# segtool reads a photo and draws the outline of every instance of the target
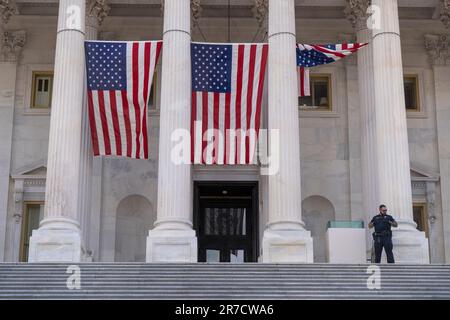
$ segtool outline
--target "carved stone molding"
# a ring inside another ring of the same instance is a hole
[[[254,0],[255,3],[253,9],[252,9],[254,17],[255,17],[258,22],[259,26],[262,26],[265,21],[267,20],[268,6],[268,0]]]
[[[87,23],[88,23],[93,26],[97,26],[101,25],[104,19],[108,14],[110,10],[110,8],[108,4],[108,0],[87,0],[86,7],[86,13]]]
[[[351,22],[352,26],[358,30],[365,29],[367,27],[366,22],[369,16],[367,13],[367,10],[371,3],[371,0],[346,0],[346,5],[344,11],[346,18]]]
[[[17,14],[19,14],[19,12],[16,4],[15,1],[11,0],[0,0],[0,26],[5,25],[7,24],[12,15]]]
[[[201,17],[202,9],[201,4],[201,0],[191,0],[191,7],[193,23],[193,27],[197,26],[199,18]]]
[[[450,0],[440,0],[439,5],[439,18],[444,25],[448,28],[450,27]]]
[[[3,31],[0,47],[0,61],[17,62],[20,56],[20,54],[25,44],[26,40],[26,30],[21,30],[17,31]]]
[[[428,53],[430,61],[432,65],[443,66],[450,66],[450,35],[446,34],[437,35],[431,34],[426,34],[425,37],[425,47]]]

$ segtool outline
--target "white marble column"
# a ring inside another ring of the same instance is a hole
[[[356,41],[360,43],[369,43],[368,46],[358,51],[357,55],[358,75],[358,87],[360,106],[360,114],[361,124],[360,128],[361,140],[361,169],[362,191],[363,215],[366,227],[373,216],[377,214],[380,203],[377,184],[378,170],[378,164],[376,156],[376,132],[373,126],[375,107],[375,99],[373,69],[372,30],[369,29],[367,23],[369,16],[367,12],[370,0],[361,0],[353,1],[347,0],[347,4],[345,12],[347,18],[352,24],[356,31]],[[367,257],[370,258],[372,243],[371,231],[367,229],[366,238],[367,240],[366,245]]]
[[[190,164],[175,164],[171,158],[171,151],[176,143],[171,140],[172,133],[176,130],[183,129],[190,133],[191,92],[190,13],[190,0],[165,0],[164,11],[164,23],[162,68],[159,154],[157,219],[154,229],[149,232],[147,243],[146,262],[197,262],[197,241],[195,232],[192,228],[192,191],[191,168]]]
[[[402,59],[397,0],[373,0],[372,4],[380,9],[380,29],[368,30],[362,27],[358,32],[358,41],[371,41],[370,50],[362,50],[358,55],[361,104],[362,132],[362,164],[364,208],[368,217],[377,214],[379,204],[387,205],[389,212],[398,222],[400,226],[393,231],[394,254],[397,263],[429,263],[428,243],[424,233],[418,231],[413,220],[408,138],[404,95]]]
[[[0,19],[0,93],[0,262],[5,261],[6,242],[8,209],[8,203],[10,184],[11,157],[14,116],[17,66],[20,55],[26,40],[26,33],[24,30],[16,31],[8,31],[3,29],[4,25],[1,18]]]
[[[80,168],[79,199],[80,223],[83,234],[83,240],[86,250],[86,258],[91,261],[93,256],[91,241],[91,224],[92,214],[91,210],[93,174],[93,153],[91,143],[91,137],[89,123],[86,86],[83,97],[82,124],[82,130],[80,156]],[[96,40],[98,37],[98,29],[110,10],[106,0],[86,0],[86,25],[85,40]],[[102,161],[100,159],[96,161]]]
[[[439,158],[440,184],[442,207],[442,221],[435,221],[436,225],[441,222],[444,236],[445,263],[450,263],[450,167],[450,72],[450,34],[429,34],[425,36],[425,44],[433,70],[434,84],[434,89],[436,108],[436,118]],[[429,202],[428,212],[431,217],[433,209],[430,205],[434,199],[434,195],[430,192],[427,197]],[[427,186],[427,192],[431,191],[432,189]]]
[[[40,228],[34,231],[30,240],[29,262],[48,261],[81,261],[84,255],[82,243],[82,234],[80,228],[79,188],[80,178],[80,157],[82,129],[82,118],[84,83],[84,68],[85,8],[85,0],[60,0],[59,8],[54,78],[50,127],[44,220],[40,224]]]
[[[269,89],[268,122],[269,130],[279,130],[279,169],[277,173],[268,177],[269,210],[268,221],[263,238],[263,262],[289,263],[296,262],[313,262],[313,246],[310,232],[305,230],[302,221],[300,159],[299,118],[298,112],[296,67],[295,0],[269,0],[269,31],[268,84]],[[272,145],[274,141],[269,140]]]

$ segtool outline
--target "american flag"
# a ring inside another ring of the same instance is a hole
[[[354,53],[367,44],[368,43],[345,43],[343,44],[332,44],[320,45],[298,44],[297,47],[297,59],[299,91],[299,96],[310,96],[309,68],[312,67],[332,63]]]
[[[191,154],[191,162],[197,164],[250,164],[255,163],[256,143],[260,126],[261,108],[268,50],[268,44],[223,44],[191,43],[192,72]]]
[[[147,105],[154,72],[162,46],[162,41],[105,42],[99,41],[85,41],[89,118],[94,156],[103,155],[123,156],[140,159],[148,159],[147,124]]]

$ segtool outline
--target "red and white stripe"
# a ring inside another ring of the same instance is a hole
[[[300,50],[316,50],[321,52],[328,57],[333,59],[336,61],[341,59],[356,52],[361,48],[367,45],[369,43],[346,43],[342,44],[336,44],[336,49],[334,50],[330,49],[323,45],[319,45],[299,44],[297,45]],[[301,67],[297,67],[298,76],[299,92],[299,96],[302,97],[311,95],[310,88],[310,77],[309,68]]]
[[[221,165],[248,164],[256,163],[255,153],[261,117],[261,109],[268,51],[268,44],[233,44],[231,87],[231,93],[221,93],[192,91],[191,133],[191,161],[195,164],[217,164]]]
[[[300,97],[309,96],[311,95],[310,90],[310,85],[309,68],[301,67],[297,67],[298,75],[299,91],[299,95]]]
[[[147,118],[147,106],[154,73],[162,47],[162,41],[140,41],[138,42],[127,42],[126,66],[127,90],[88,90],[89,117],[94,155],[121,156],[139,159],[148,159]]]

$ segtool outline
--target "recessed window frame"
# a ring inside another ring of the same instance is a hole
[[[315,111],[332,112],[333,110],[333,100],[332,79],[332,75],[329,73],[310,73],[310,83],[311,97],[314,105],[310,106],[300,105],[300,96],[299,99],[299,104],[300,110],[309,112],[311,111]],[[315,105],[314,96],[315,98],[315,89],[314,82],[318,81],[319,78],[325,78],[327,79],[328,93],[328,108],[323,108],[319,106],[321,105]]]
[[[28,234],[27,231],[29,223],[29,207],[32,206],[38,206],[42,207],[45,203],[42,201],[25,201],[23,207],[23,217],[22,221],[20,241],[19,260],[21,262],[27,262],[29,257],[29,238],[27,239]],[[25,245],[28,244],[28,246],[26,250]],[[44,213],[42,211],[42,217]]]
[[[51,108],[32,108],[33,86],[33,73],[50,72],[54,74],[54,64],[28,64],[25,68],[25,87],[24,98],[21,102],[23,104],[18,106],[23,108],[22,115],[29,116],[33,116],[37,115],[42,116],[49,116],[51,113]],[[52,89],[54,89],[54,83]],[[17,101],[20,103],[20,100]]]
[[[413,76],[417,77],[416,90],[418,93],[418,103],[420,107],[420,110],[414,110],[406,109],[405,105],[406,115],[408,119],[423,119],[428,118],[428,114],[429,104],[431,103],[430,98],[429,92],[433,90],[431,86],[431,82],[424,80],[429,79],[430,75],[426,69],[422,68],[404,67],[402,80],[407,76]]]
[[[408,106],[406,106],[406,98],[405,101],[405,105],[407,112],[418,112],[422,111],[421,99],[420,89],[419,76],[418,74],[404,74],[403,79],[403,84],[405,85],[406,80],[409,79],[413,79],[415,86],[415,93],[416,107],[414,108],[408,108]]]
[[[32,84],[31,88],[32,88],[31,94],[30,109],[51,109],[52,98],[54,75],[53,71],[32,71]],[[37,78],[41,76],[44,77],[50,77],[49,86],[49,104],[45,106],[46,105],[36,105],[36,96],[37,92],[36,85]]]
[[[421,203],[413,203],[413,210],[414,212],[414,208],[420,208],[421,210],[421,218],[420,216],[421,221],[420,221],[422,225],[424,230],[421,231],[425,232],[425,234],[428,239],[429,235],[429,230],[428,221],[427,216],[428,218],[427,208],[427,204],[425,203],[419,202]]]

